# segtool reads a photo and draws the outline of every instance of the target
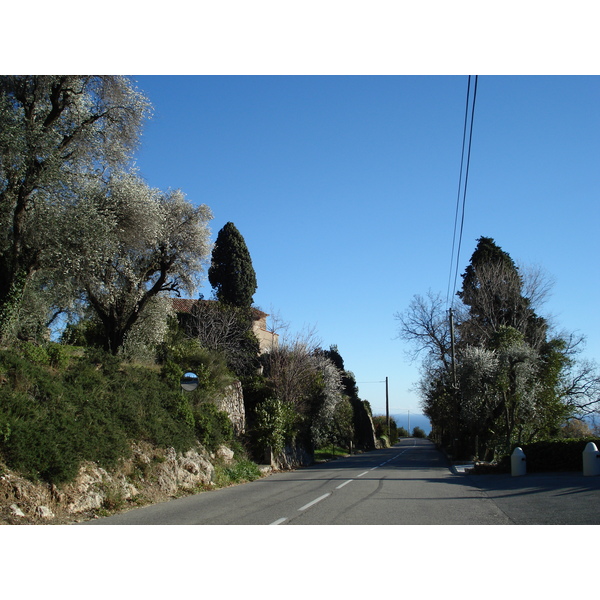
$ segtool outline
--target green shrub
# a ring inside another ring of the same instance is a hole
[[[49,343],[46,348],[47,355],[51,366],[59,370],[64,370],[68,365],[70,361],[71,348],[62,344],[54,343]]]
[[[163,365],[161,370],[162,376],[167,383],[175,389],[179,388],[181,379],[184,374],[184,370],[177,363],[172,360],[167,360]]]
[[[195,430],[195,417],[188,396],[183,393],[180,394],[179,402],[176,403],[175,411],[175,415],[177,419],[185,423],[190,429]]]
[[[196,339],[187,339],[165,347],[161,351],[162,369],[163,375],[171,384],[179,389],[179,381],[184,373],[190,371],[195,373],[199,380],[199,385],[196,391],[191,394],[193,405],[206,400],[213,399],[216,394],[232,383],[235,379],[228,369],[225,358],[221,355],[201,347]]]
[[[194,411],[195,428],[196,436],[199,442],[206,448],[214,451],[221,445],[227,445],[234,437],[233,427],[227,413],[220,411],[212,402],[205,402],[196,407]]]
[[[241,459],[230,465],[224,467],[218,466],[215,467],[215,481],[218,486],[222,486],[255,480],[261,477],[260,471],[257,465],[253,462],[247,459]]]
[[[188,398],[182,396],[181,390],[173,390],[158,373],[151,370],[122,365],[110,355],[96,351],[67,365],[64,372],[58,372],[10,351],[0,351],[0,368],[5,384],[0,386],[0,457],[8,467],[21,472],[27,477],[54,482],[67,481],[75,475],[82,460],[92,460],[108,468],[129,454],[130,440],[146,441],[161,447],[172,447],[183,452],[195,444],[194,424]]]
[[[390,417],[389,424],[389,432],[388,429],[388,421],[386,416],[380,415],[372,416],[373,423],[375,430],[375,435],[377,439],[385,438],[386,447],[389,447],[397,442],[399,435],[397,425],[394,419]]]
[[[427,437],[424,430],[423,429],[419,427],[414,427],[412,437],[419,438],[425,438]]]
[[[7,465],[33,479],[41,479],[51,482],[67,481],[75,475],[79,466],[78,445],[80,434],[72,415],[58,413],[36,403],[27,394],[19,393],[3,394],[2,401],[3,412],[0,420],[3,424],[4,434],[0,440],[0,450]]]
[[[35,364],[46,365],[50,365],[50,359],[45,347],[31,342],[23,342],[18,344],[15,349],[27,360]]]
[[[115,375],[121,367],[122,363],[122,359],[100,348],[92,347],[85,348],[85,355],[87,362],[93,364],[97,370],[102,370],[103,374],[108,375]]]
[[[196,345],[190,345],[188,354],[182,352],[177,358],[184,360],[185,368],[173,358],[164,362],[162,370],[129,364],[98,348],[87,348],[83,356],[76,356],[71,347],[51,343],[41,346],[25,343],[9,350],[0,350],[0,444],[0,462],[30,478],[54,482],[68,481],[73,478],[83,460],[93,461],[104,467],[110,467],[129,454],[131,441],[144,441],[162,448],[172,447],[181,452],[194,447],[198,440],[209,450],[215,450],[220,444],[233,445],[234,436],[233,427],[227,414],[221,411],[209,400],[232,380],[220,357],[211,355]],[[191,368],[200,376],[201,386],[194,393],[183,393],[179,384],[182,373]]]
[[[86,347],[93,347],[102,348],[104,341],[104,328],[99,319],[91,318],[93,319],[82,319],[76,323],[67,325],[60,339],[61,343],[75,346]]]
[[[275,455],[283,451],[286,443],[293,440],[294,435],[297,430],[296,425],[298,416],[291,404],[274,398],[270,398],[263,401],[256,407],[253,432],[255,445],[260,452],[264,452],[270,449]]]

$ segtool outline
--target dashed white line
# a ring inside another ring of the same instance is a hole
[[[350,479],[337,486],[335,489],[340,489],[354,480]]]
[[[319,497],[298,509],[298,511],[302,511],[306,510],[331,495],[331,493],[327,493]],[[407,450],[404,451],[385,462],[380,465],[374,467],[369,470],[363,472],[355,477],[358,478],[363,476],[376,469],[385,465],[393,460],[397,458]],[[288,517],[283,517],[270,524],[273,525],[278,525],[283,523],[288,520]],[[355,480],[353,479],[349,479],[337,486],[335,489],[340,489]]]
[[[298,509],[299,511],[303,511],[309,508],[315,504],[328,497],[332,493],[327,493],[317,498],[309,503]]]

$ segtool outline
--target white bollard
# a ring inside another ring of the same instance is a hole
[[[511,456],[511,472],[512,476],[521,476],[526,474],[526,457],[523,451],[520,447],[516,447]]]
[[[582,454],[583,460],[583,476],[595,476],[600,475],[600,454],[595,443],[591,442],[588,442]]]

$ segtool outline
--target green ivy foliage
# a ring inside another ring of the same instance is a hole
[[[288,403],[275,398],[268,398],[262,402],[256,407],[254,431],[257,446],[263,451],[270,450],[275,454],[278,454],[284,450],[286,443],[293,440],[297,430],[297,425],[298,415],[293,406]]]

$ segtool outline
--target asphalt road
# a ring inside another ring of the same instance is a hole
[[[276,473],[256,481],[133,510],[106,518],[89,521],[83,524],[200,525],[429,525],[576,524],[600,524],[600,477],[585,477],[580,473],[564,474],[528,474],[518,478],[507,475],[466,475],[455,471],[429,440],[411,439],[403,440],[392,448],[357,455],[289,472]]]
[[[513,524],[522,525],[600,525],[600,477],[584,477],[582,472],[562,473],[530,473],[520,477],[513,477],[509,474],[503,475],[467,475],[466,480],[477,487],[507,515]]]
[[[455,473],[443,455],[427,440],[406,439],[392,448],[365,453],[290,472],[277,473],[253,482],[128,511],[111,517],[89,521],[85,524],[204,525],[314,525],[353,524],[372,525],[395,524],[508,524],[516,522],[505,506],[507,495],[503,488],[490,489],[476,485],[476,478]]]

